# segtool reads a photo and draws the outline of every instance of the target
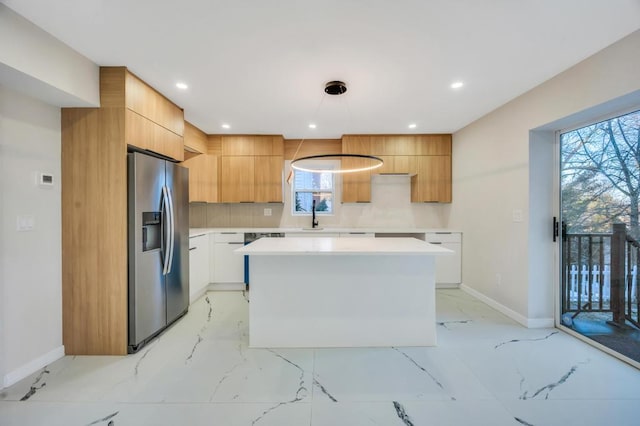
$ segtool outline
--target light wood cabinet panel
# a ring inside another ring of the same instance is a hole
[[[181,162],[184,158],[183,137],[176,134],[154,123],[154,143],[155,151],[161,154],[174,159]]]
[[[62,268],[63,342],[66,355],[125,355],[127,351],[127,195],[127,170],[124,108],[63,108],[61,116],[62,140]]]
[[[254,188],[254,202],[283,202],[283,156],[258,156],[254,158],[255,175]]]
[[[126,107],[153,121],[163,127],[181,136],[184,134],[184,116],[183,112],[180,108],[144,82],[136,76],[129,72],[126,73],[125,92]]]
[[[121,109],[124,111],[125,119],[125,143],[142,149],[153,151],[157,150],[154,139],[154,123],[149,120],[130,110],[126,109]]]
[[[298,158],[315,155],[332,154],[342,154],[342,139],[308,139],[303,141],[302,145],[300,145],[301,139],[284,140],[284,160],[292,160],[294,156]]]
[[[124,137],[127,144],[139,148],[155,152],[179,161],[183,160],[184,153],[183,146],[183,138],[168,130],[163,127],[128,109],[118,109],[125,116],[125,130]]]
[[[435,134],[433,135],[420,135],[416,136],[415,151],[415,155],[451,155],[452,147],[452,138],[450,134]]]
[[[395,156],[377,155],[383,160],[383,165],[380,167],[372,170],[370,174],[388,174],[397,173],[395,169]]]
[[[387,155],[415,155],[415,143],[416,137],[413,135],[385,135],[384,138],[384,153]]]
[[[222,156],[221,161],[220,188],[221,202],[231,203],[250,202],[254,201],[254,156]]]
[[[184,126],[184,149],[188,151],[202,154],[206,154],[208,151],[208,139],[206,134],[196,127],[189,122],[185,121]]]
[[[283,156],[284,152],[284,145],[282,136],[255,136],[254,139],[254,150],[253,155],[258,156]]]
[[[369,144],[370,146],[369,151],[371,155],[380,156],[386,156],[391,154],[387,154],[385,147],[385,137],[377,135],[371,135],[369,139]]]
[[[101,107],[126,107],[159,125],[180,136],[184,134],[184,113],[179,107],[129,71],[124,67],[100,67],[100,77]]]
[[[371,175],[370,171],[348,173],[342,174],[342,203],[371,202]],[[355,158],[342,158],[342,168],[350,168],[365,167],[370,164],[368,160]]]
[[[207,135],[208,150],[208,154],[210,154],[220,156],[222,155],[222,137],[218,135]]]
[[[199,202],[214,203],[218,202],[218,156],[207,154],[200,154],[192,157],[182,163],[185,167],[189,168],[189,202]]]
[[[451,202],[451,156],[416,156],[417,169],[417,173],[412,179],[411,202],[440,202],[447,203]]]
[[[222,136],[221,140],[222,154],[224,156],[254,156],[254,140],[252,136],[242,135],[234,135],[232,136]]]
[[[369,155],[371,151],[370,148],[370,135],[345,135],[342,139],[342,153],[351,154],[360,154]]]

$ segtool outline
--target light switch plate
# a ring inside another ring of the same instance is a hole
[[[24,232],[33,230],[35,225],[35,220],[33,216],[31,215],[22,215],[17,217],[17,231]]]
[[[514,209],[512,213],[512,216],[513,222],[523,222],[523,211],[519,209]]]
[[[270,208],[264,208],[264,216],[272,216],[272,209]]]

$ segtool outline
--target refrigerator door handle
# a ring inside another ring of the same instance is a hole
[[[167,187],[163,185],[162,190],[161,210],[163,227],[162,232],[162,251],[163,255],[162,259],[163,263],[163,268],[162,275],[167,275],[168,273],[171,243],[171,233],[169,200],[168,196]]]
[[[175,249],[175,218],[173,198],[171,191],[171,189],[167,187],[168,200],[169,212],[169,223],[170,229],[169,234],[170,238],[168,250],[169,256],[167,266],[167,274],[171,273],[174,253]]]

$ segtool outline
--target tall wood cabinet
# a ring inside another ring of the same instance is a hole
[[[123,68],[102,68],[101,73],[101,108],[63,108],[61,116],[62,138],[62,287],[63,309],[63,343],[67,355],[122,355],[127,353],[127,303],[128,299],[127,274],[127,145],[162,153],[172,158],[181,159],[183,118],[181,110]]]

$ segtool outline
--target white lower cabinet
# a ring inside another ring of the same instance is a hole
[[[189,286],[190,302],[196,300],[205,290],[209,282],[210,276],[209,241],[209,234],[189,237]]]
[[[461,274],[461,256],[462,234],[450,232],[425,233],[425,241],[433,244],[437,244],[443,247],[454,251],[454,255],[450,255],[436,256],[435,262],[436,264],[436,286],[441,288],[452,287],[458,287],[462,283]]]
[[[211,263],[212,267],[211,278],[211,282],[215,284],[240,283],[244,284],[244,256],[235,254],[234,250],[243,246],[244,242],[244,233],[236,232],[217,232],[212,234],[211,245]]]

